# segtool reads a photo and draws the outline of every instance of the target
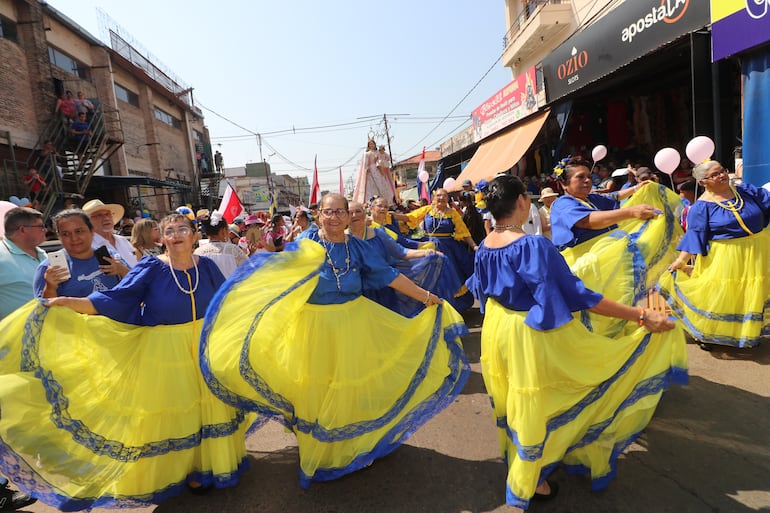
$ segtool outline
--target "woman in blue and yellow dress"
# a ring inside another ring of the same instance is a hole
[[[477,246],[462,219],[462,214],[449,204],[449,193],[444,189],[437,189],[434,193],[432,204],[420,208],[406,214],[390,213],[399,221],[406,221],[409,227],[414,229],[422,222],[427,240],[434,243],[436,249],[446,255],[462,283],[473,273],[473,256]],[[460,313],[473,305],[473,298],[463,284],[460,289],[454,293],[454,297],[446,298]]]
[[[27,305],[3,321],[0,331],[0,443],[2,472],[28,493],[61,510],[73,511],[98,507],[123,508],[151,505],[182,492],[187,484],[196,493],[214,487],[235,486],[248,464],[244,434],[256,417],[222,403],[205,386],[196,356],[204,311],[225,279],[212,260],[192,255],[196,235],[188,217],[173,213],[161,222],[167,253],[158,257],[144,257],[113,289],[92,293],[84,298],[60,297]]]
[[[348,230],[351,235],[367,242],[372,251],[383,257],[387,263],[415,283],[442,298],[452,297],[462,284],[453,267],[448,264],[447,257],[434,249],[406,249],[382,229],[367,226],[367,219],[363,204],[353,201],[349,203],[350,222]],[[420,301],[410,298],[390,287],[365,290],[364,295],[370,299],[406,317],[413,317],[424,309],[425,305]]]
[[[345,234],[349,218],[347,199],[338,194],[327,194],[320,203],[320,230],[288,245],[283,253],[255,255],[231,276],[207,313],[201,340],[201,366],[209,387],[226,403],[275,418],[296,434],[299,451],[301,485],[334,479],[371,464],[375,459],[391,453],[420,426],[453,401],[462,388],[470,371],[458,336],[467,331],[460,315],[436,296],[411,282],[371,251],[363,240]],[[362,296],[363,289],[389,286],[426,304],[426,309],[410,320]]]
[[[670,266],[671,273],[661,277],[660,290],[671,306],[675,315],[681,319],[687,330],[706,349],[711,348],[706,344],[718,344],[739,347],[752,347],[758,344],[770,325],[770,191],[749,184],[731,185],[727,171],[718,161],[708,161],[695,166],[693,176],[706,191],[691,207],[687,217],[688,229],[677,249],[682,252]],[[691,270],[686,266],[694,255],[696,260]]]
[[[510,506],[527,509],[531,500],[545,500],[555,497],[558,487],[546,479],[562,463],[569,472],[590,474],[593,490],[605,488],[615,475],[617,456],[638,437],[650,420],[661,397],[671,382],[687,382],[686,350],[683,332],[661,313],[620,304],[590,290],[569,270],[564,260],[546,237],[525,234],[521,226],[528,220],[530,201],[519,178],[501,175],[490,182],[486,202],[497,224],[476,253],[474,275],[467,282],[485,313],[481,336],[481,365],[485,385],[492,402],[501,450],[508,467],[505,499]],[[581,310],[629,321],[624,330],[615,339],[592,333],[578,320]]]
[[[633,187],[608,194],[592,194],[590,163],[580,158],[571,158],[555,170],[566,193],[553,203],[551,212],[552,242],[561,252],[573,272],[591,289],[626,305],[634,305],[643,300],[676,255],[675,246],[682,233],[678,221],[678,211],[681,207],[681,200],[671,190],[652,182],[640,183]],[[593,332],[613,336],[621,331],[626,321],[585,313],[582,320]]]

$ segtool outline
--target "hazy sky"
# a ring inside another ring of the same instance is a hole
[[[316,154],[322,188],[336,189],[341,166],[345,181],[355,174],[369,134],[374,133],[378,144],[385,143],[383,113],[388,117],[394,161],[418,154],[424,145],[431,149],[469,123],[470,112],[512,79],[509,70],[498,62],[506,29],[503,0],[387,0],[370,5],[352,0],[235,1],[166,0],[48,0],[49,4],[103,41],[96,7],[100,8],[161,64],[194,89],[195,103],[203,110],[214,148],[222,151],[226,168],[267,159],[275,173],[310,177]],[[249,132],[264,134],[261,152],[256,137]]]

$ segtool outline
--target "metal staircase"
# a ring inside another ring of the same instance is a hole
[[[26,163],[26,168],[35,167],[48,185],[40,191],[37,199],[39,203],[38,208],[46,219],[56,210],[61,209],[66,198],[83,199],[91,178],[123,144],[123,135],[119,112],[115,110],[104,110],[98,101],[91,100],[94,104],[94,110],[89,120],[90,136],[79,138],[72,135],[70,126],[58,116],[54,117],[44,129],[36,145],[39,150],[34,151]],[[46,155],[44,150],[46,141],[50,140],[56,152]],[[28,195],[27,191],[20,196]]]

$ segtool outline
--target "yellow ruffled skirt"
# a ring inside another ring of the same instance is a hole
[[[574,321],[553,330],[537,331],[523,324],[527,312],[510,311],[491,299],[487,303],[481,338],[481,363],[484,381],[492,401],[501,449],[508,466],[506,497],[508,505],[526,509],[538,485],[562,463],[571,472],[590,474],[593,489],[606,488],[615,473],[616,460],[620,453],[638,437],[649,422],[662,395],[672,382],[687,383],[687,360],[684,336],[680,327],[662,334],[651,334],[644,329],[630,326],[615,340],[589,332],[582,323]]]
[[[643,187],[624,203],[622,208],[643,204],[649,204],[661,211],[660,215],[648,220],[633,219],[620,222],[617,229],[584,242],[574,247],[563,250],[562,254],[573,272],[592,290],[601,293],[607,298],[632,306],[643,300],[678,254],[675,248],[683,233],[678,221],[681,208],[681,199],[664,186],[650,183]],[[614,337],[622,331],[627,321],[602,316],[585,311],[581,315],[581,321],[594,333]]]
[[[201,345],[201,364],[205,379],[215,394],[229,404],[276,418],[296,434],[299,448],[301,485],[307,487],[312,481],[331,480],[366,466],[397,448],[415,430],[451,402],[461,390],[470,371],[458,336],[466,331],[462,318],[446,303],[426,309],[413,318],[406,318],[364,297],[342,304],[315,305],[306,302],[314,289],[325,254],[321,245],[304,239],[288,251],[250,260],[233,275],[208,310]]]
[[[709,255],[696,257],[694,267],[690,276],[680,270],[673,274],[665,273],[660,279],[660,292],[666,299],[677,317],[681,319],[687,331],[699,341],[737,347],[753,347],[760,343],[761,336],[769,334],[770,322],[770,227],[760,233],[742,238],[711,241]]]
[[[115,322],[104,317],[81,315],[64,308],[48,308],[33,300],[0,323],[0,470],[24,491],[66,512],[98,507],[124,508],[144,506],[159,502],[182,491],[186,482],[194,481],[219,487],[234,486],[248,463],[244,440],[254,416],[226,405],[213,396],[202,379],[196,352],[202,321],[173,326],[139,327]]]

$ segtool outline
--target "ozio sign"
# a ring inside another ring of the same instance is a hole
[[[548,100],[552,101],[572,92],[626,65],[636,59],[689,33],[709,24],[709,7],[705,1],[675,0],[634,0],[625,2],[589,27],[570,38],[543,60],[543,72]]]
[[[587,66],[589,61],[589,56],[587,50],[578,51],[574,46],[571,52],[571,56],[564,62],[559,65],[557,69],[557,76],[562,80],[571,75],[575,74],[581,69]]]

